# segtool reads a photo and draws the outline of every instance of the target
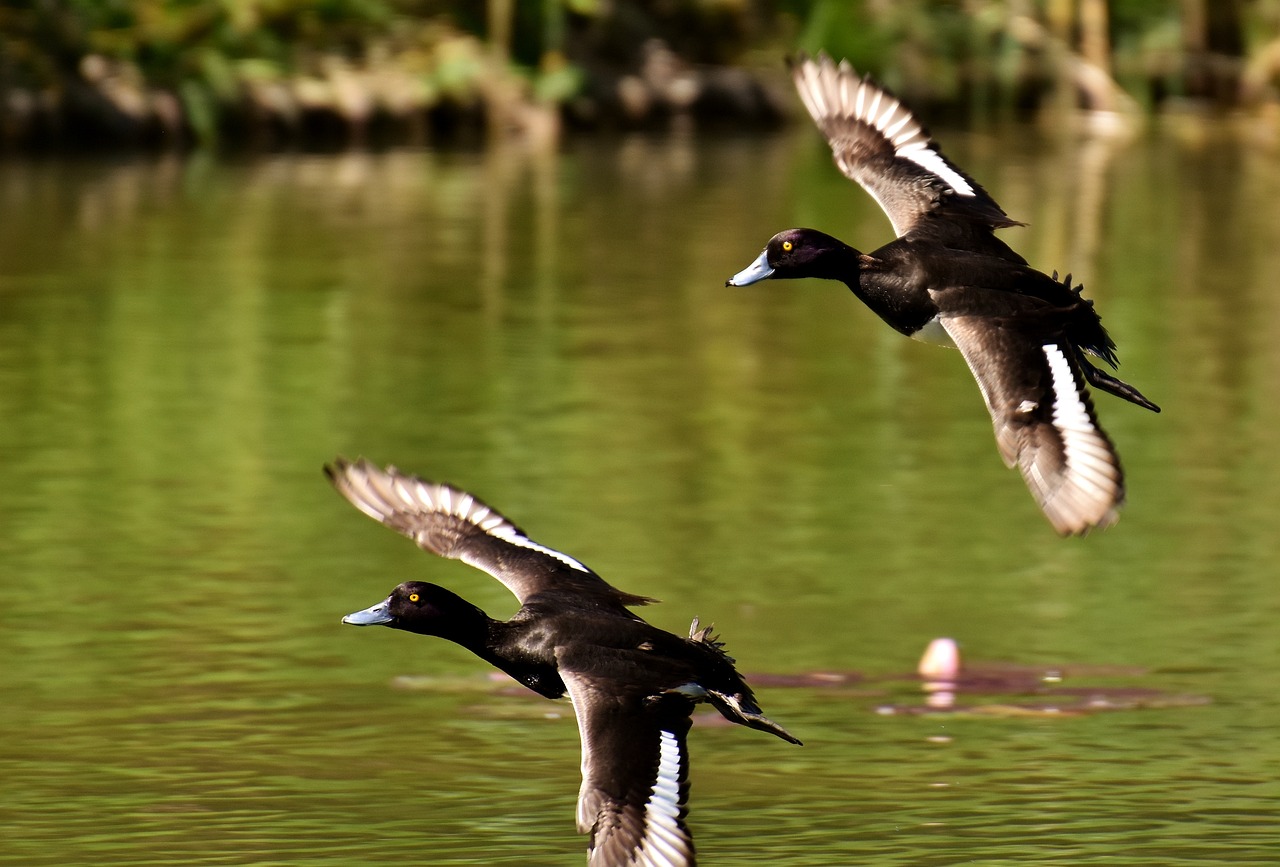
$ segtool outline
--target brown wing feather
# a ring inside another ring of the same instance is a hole
[[[884,210],[899,238],[912,230],[927,212],[956,217],[992,228],[1017,225],[978,183],[947,159],[916,116],[887,89],[857,72],[844,60],[838,64],[824,54],[815,59],[800,57],[791,62],[793,81],[803,104],[830,144],[836,164],[844,174],[864,188]]]
[[[577,716],[582,748],[582,782],[578,805],[578,831],[590,834],[588,867],[627,865],[637,867],[692,867],[695,862],[693,840],[685,823],[689,790],[687,735],[691,725],[692,701],[678,694],[649,696],[635,690],[619,691],[615,682],[598,685],[592,677],[576,671],[562,658],[561,672]]]
[[[531,540],[523,531],[490,506],[465,491],[399,472],[393,466],[384,470],[361,458],[353,463],[340,458],[324,469],[337,490],[361,511],[415,541],[422,549],[446,558],[461,560],[497,578],[523,603],[536,594],[553,590],[568,590],[575,594],[627,605],[643,604],[651,600],[617,590],[576,559]]]
[[[1072,346],[1062,334],[1041,334],[1016,326],[1015,320],[978,316],[946,316],[939,321],[962,354],[979,385],[992,418],[998,447],[1007,466],[1017,465],[1039,506],[1060,534],[1079,534],[1114,523],[1124,498],[1123,474],[1113,444],[1099,425]]]

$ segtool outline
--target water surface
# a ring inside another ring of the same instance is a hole
[[[0,655],[0,862],[27,865],[580,864],[583,841],[572,831],[579,751],[571,708],[494,684],[478,661],[444,641],[339,626],[340,615],[380,600],[399,579],[437,580],[503,617],[516,606],[498,583],[462,565],[430,559],[331,493],[319,468],[336,454],[365,456],[473,489],[541,541],[575,555],[622,588],[666,600],[645,616],[677,632],[696,614],[716,624],[746,673],[860,672],[867,678],[829,689],[760,686],[765,710],[807,742],[801,749],[744,729],[704,724],[694,729],[692,825],[706,865],[1183,864],[1269,862],[1279,850],[1280,592],[1275,569],[1280,537],[1279,165],[1275,145],[1224,129],[1169,124],[1127,143],[1088,142],[1027,129],[943,135],[949,153],[1028,226],[1003,235],[1038,267],[1075,272],[1120,346],[1121,374],[1166,408],[1159,417],[1100,394],[1098,412],[1125,459],[1131,499],[1115,529],[1083,539],[1059,540],[996,453],[983,403],[959,356],[900,338],[837,285],[814,282],[723,288],[778,228],[812,224],[870,249],[890,239],[889,225],[868,197],[840,178],[810,130],[766,140],[622,139],[572,144],[553,157],[519,151],[121,161],[0,163]],[[1049,713],[1035,695],[961,697],[1007,710],[934,715],[878,711],[924,704],[908,674],[930,638],[954,635],[969,657],[1068,672],[1064,686],[1152,689],[1156,698],[1112,713]]]

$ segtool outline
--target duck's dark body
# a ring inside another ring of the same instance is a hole
[[[656,627],[628,612],[624,615],[592,605],[583,607],[563,593],[543,593],[529,599],[509,621],[492,620],[476,609],[484,618],[469,621],[460,605],[450,613],[451,626],[435,631],[422,630],[421,623],[406,617],[385,626],[436,635],[458,643],[540,695],[553,699],[564,697],[568,691],[559,673],[561,664],[573,669],[588,669],[603,682],[643,684],[644,691],[655,693],[676,690],[695,683],[712,695],[733,696],[759,714],[752,693],[716,641],[699,636],[696,628],[690,638],[683,638]],[[438,601],[448,590],[412,581],[405,588],[434,587],[430,597]],[[750,725],[753,720],[738,718],[733,721]]]
[[[887,324],[906,336],[959,348],[979,384],[995,425],[998,445],[1007,465],[1018,465],[1042,509],[1060,533],[1072,534],[1113,523],[1124,497],[1123,476],[1116,451],[1097,421],[1084,382],[1156,412],[1160,409],[1131,386],[1093,366],[1086,353],[1116,365],[1115,346],[1092,305],[1071,282],[1039,272],[993,233],[996,229],[1016,225],[978,183],[948,161],[909,110],[879,86],[857,75],[848,65],[824,58],[797,61],[792,70],[800,97],[831,145],[837,166],[871,194],[887,213],[899,237],[873,252],[863,253],[826,234],[812,229],[790,229],[775,235],[755,262],[727,282],[738,287],[766,279],[815,277],[840,281]]]
[[[1054,311],[1070,331],[1073,342],[1102,356],[1111,355],[1115,347],[1089,303],[1074,290],[1055,279],[1033,269],[1009,250],[1008,258],[988,252],[939,246],[936,239],[913,232],[865,255],[851,248],[839,256],[844,265],[829,277],[846,283],[852,292],[888,324],[904,335],[914,336],[945,311],[949,314],[1003,315],[1030,312],[1039,309]]]
[[[533,691],[549,699],[557,699],[565,696],[567,689],[559,675],[555,662],[555,647],[548,630],[549,624],[529,617],[523,609],[509,621],[491,620],[485,623],[484,631],[460,640],[452,639]]]
[[[581,733],[583,783],[578,803],[578,828],[591,836],[589,867],[687,867],[694,864],[694,849],[685,821],[688,787],[687,736],[695,703],[706,700],[730,721],[800,743],[763,715],[754,696],[717,640],[694,622],[687,639],[649,625],[628,609],[652,600],[617,590],[575,559],[534,542],[494,510],[466,492],[370,465],[339,460],[326,469],[337,490],[362,511],[415,540],[424,550],[474,565],[502,581],[519,599],[522,607],[509,620],[500,621],[443,587],[421,582],[402,583],[383,602],[343,618],[352,625],[379,625],[454,641],[546,698],[571,697]]]

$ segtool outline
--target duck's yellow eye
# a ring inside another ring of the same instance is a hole
[[[783,241],[781,247],[786,252],[790,252],[793,248],[793,243],[790,241]]]
[[[418,593],[411,593],[409,596],[409,601],[416,603],[419,601],[420,597]]]

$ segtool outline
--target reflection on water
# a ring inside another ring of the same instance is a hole
[[[1036,265],[1082,278],[1121,349],[1122,374],[1167,408],[1156,417],[1103,395],[1095,401],[1127,464],[1131,501],[1116,529],[1082,540],[1058,540],[994,450],[985,409],[959,356],[897,337],[836,286],[811,282],[727,290],[722,283],[780,227],[813,224],[872,249],[890,236],[878,207],[838,175],[810,130],[771,140],[624,139],[574,145],[563,155],[402,153],[216,161],[6,163],[0,166],[0,523],[0,648],[3,864],[576,864],[577,734],[567,707],[484,689],[396,689],[396,676],[469,679],[479,663],[444,642],[342,629],[337,619],[407,576],[441,581],[501,617],[515,606],[499,585],[465,567],[428,559],[330,494],[318,468],[335,454],[362,455],[467,486],[516,515],[535,537],[585,560],[622,588],[667,600],[646,616],[674,632],[696,614],[715,622],[744,670],[760,672],[762,701],[808,745],[796,750],[708,724],[695,730],[693,824],[706,864],[1229,863],[1276,852],[1277,672],[1280,355],[1275,153],[1214,129],[1164,130],[1124,143],[1051,141],[1024,130],[944,137],[949,153],[1029,227],[1004,235]],[[762,675],[857,670],[874,677],[910,669],[926,641],[945,633],[976,658],[1140,670],[1120,684],[1213,701],[1069,718],[875,713],[885,703],[924,702],[918,687],[781,688]]]

